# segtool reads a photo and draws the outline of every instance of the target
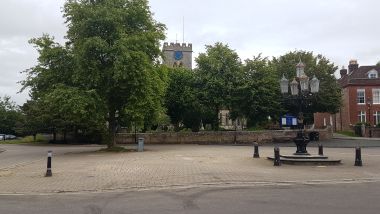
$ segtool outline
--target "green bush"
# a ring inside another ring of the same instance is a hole
[[[7,144],[18,144],[35,143],[46,143],[49,141],[42,135],[38,134],[37,133],[36,138],[35,142],[33,136],[27,136],[25,137],[12,140],[0,141],[0,143]]]
[[[193,131],[189,128],[183,128],[178,132],[191,132]]]
[[[365,122],[359,122],[354,125],[356,126],[360,126],[364,124],[366,127],[371,126],[368,122],[363,123]]]
[[[33,136],[27,136],[21,139],[22,142],[24,143],[39,142],[47,142],[48,140],[42,135],[38,134],[37,133],[36,138],[35,142]]]

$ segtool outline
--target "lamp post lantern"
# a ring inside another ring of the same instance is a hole
[[[308,143],[310,142],[309,138],[305,135],[304,122],[304,118],[302,108],[303,105],[310,94],[319,93],[319,85],[320,81],[314,76],[310,81],[308,76],[304,73],[305,64],[300,61],[296,66],[296,77],[289,83],[284,74],[280,82],[281,94],[288,94],[289,90],[288,89],[290,86],[290,93],[293,99],[297,100],[299,111],[297,120],[299,129],[297,133],[297,136],[294,141],[297,147],[297,151],[296,151],[295,155],[309,155],[306,148]]]
[[[288,93],[289,86],[289,82],[288,79],[285,78],[285,75],[283,75],[282,80],[281,78],[280,83],[281,93],[286,94],[284,93]]]

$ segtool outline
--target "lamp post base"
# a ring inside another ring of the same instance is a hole
[[[293,154],[295,155],[310,155],[307,151],[307,145],[310,141],[308,137],[306,137],[304,132],[303,130],[299,130],[301,131],[297,132],[297,136],[294,140],[295,145],[296,143],[297,149],[296,153]]]

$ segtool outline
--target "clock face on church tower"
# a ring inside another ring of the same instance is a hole
[[[174,54],[174,59],[177,60],[181,60],[183,57],[183,52],[181,51],[175,51]]]

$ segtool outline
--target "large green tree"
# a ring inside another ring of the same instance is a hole
[[[334,75],[337,68],[330,60],[319,54],[314,56],[313,52],[301,51],[293,51],[282,56],[273,58],[272,65],[276,69],[278,81],[284,75],[291,82],[296,75],[296,66],[300,60],[306,65],[305,69],[305,73],[310,79],[315,75],[320,81],[320,90],[317,94],[310,96],[307,102],[303,103],[302,109],[305,114],[306,122],[312,122],[313,118],[312,113],[317,112],[327,112],[334,113],[338,112],[342,102],[341,93],[341,89],[338,84]],[[299,109],[298,103],[289,96],[282,101],[287,113],[288,111],[296,116]]]
[[[177,132],[180,128],[180,124],[182,124],[187,128],[191,128],[194,132],[199,130],[204,108],[199,98],[201,90],[199,86],[199,79],[195,72],[186,69],[180,68],[170,69],[169,78],[169,82],[166,94],[165,101],[167,112]]]
[[[226,109],[230,110],[232,107],[233,92],[240,83],[239,81],[242,72],[241,67],[242,64],[238,54],[227,45],[222,43],[216,43],[210,47],[210,45],[206,46],[206,52],[199,55],[195,60],[198,65],[198,69],[195,71],[201,79],[200,84],[202,88],[200,98],[203,104],[208,107],[209,114],[205,116],[206,123],[211,123],[214,129],[218,129],[219,123],[218,117],[220,109]]]
[[[25,134],[33,134],[34,136],[39,132],[51,132],[55,135],[57,131],[65,130],[69,127],[65,126],[71,122],[62,120],[62,115],[56,116],[56,109],[53,105],[61,106],[60,103],[55,103],[55,101],[48,99],[51,98],[51,94],[59,94],[56,92],[62,92],[62,86],[69,87],[74,87],[73,75],[75,70],[74,67],[74,60],[70,49],[55,42],[54,43],[54,38],[44,34],[42,37],[33,39],[29,41],[37,50],[39,54],[37,65],[25,71],[27,74],[27,79],[21,82],[23,86],[21,90],[28,88],[30,89],[31,100],[27,101],[22,107],[25,116],[24,127]],[[64,114],[69,115],[72,113],[66,111]],[[71,100],[64,100],[69,102]]]
[[[20,131],[20,128],[23,117],[19,108],[11,99],[9,96],[3,96],[5,97],[0,97],[0,134],[15,134]]]
[[[239,83],[235,89],[232,100],[233,100],[233,105],[231,115],[233,119],[240,116],[246,117],[249,126],[254,126],[258,123],[268,120],[268,115],[272,118],[278,118],[281,112],[281,105],[279,93],[279,89],[277,76],[274,67],[270,65],[269,60],[258,55],[250,59],[246,59],[243,68],[243,72],[240,76]]]
[[[160,40],[164,39],[164,26],[153,19],[147,0],[68,0],[64,7],[64,15],[68,27],[67,42],[63,47],[47,36],[32,41],[40,52],[39,64],[27,71],[29,75],[23,86],[31,88],[32,99],[39,103],[45,103],[50,111],[54,111],[50,116],[61,126],[77,126],[96,127],[102,134],[102,139],[108,142],[109,147],[115,146],[113,138],[117,125],[117,121],[123,121],[122,117],[137,120],[141,123],[149,123],[149,118],[153,118],[163,112],[161,96],[164,94],[165,76],[157,65],[160,54]]]
[[[36,137],[37,133],[47,133],[52,132],[54,133],[53,127],[54,127],[52,118],[50,114],[50,112],[43,103],[36,100],[29,100],[21,106],[21,109],[24,116],[23,124],[22,129],[22,133],[25,135],[32,135],[34,136],[34,140],[36,140]]]

